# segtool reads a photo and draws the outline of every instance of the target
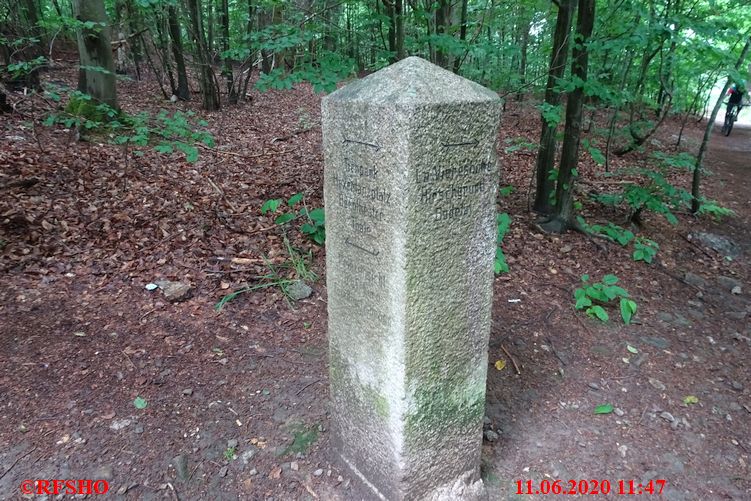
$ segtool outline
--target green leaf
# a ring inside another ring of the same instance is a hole
[[[291,207],[300,202],[303,198],[303,194],[302,193],[298,193],[289,198],[287,202],[287,206]]]
[[[628,345],[626,347],[629,352],[633,354],[638,354],[638,350],[634,347],[630,345],[626,344]]]
[[[275,220],[275,224],[280,225],[286,224],[287,223],[295,218],[295,215],[291,213],[286,213],[278,216]]]
[[[268,212],[275,212],[278,208],[282,201],[281,199],[272,199],[265,201],[261,208],[261,214],[265,214]]]
[[[138,396],[134,399],[133,403],[136,408],[140,410],[144,409],[146,408],[148,404],[146,400],[142,397]]]
[[[576,309],[579,310],[583,309],[586,307],[592,306],[592,302],[589,298],[585,297],[577,299],[575,306]]]
[[[322,226],[325,222],[325,213],[323,208],[317,208],[310,211],[308,215],[313,222],[318,226]]]
[[[699,400],[696,396],[690,395],[688,396],[686,396],[683,400],[686,405],[696,404],[700,401]]]
[[[616,284],[619,280],[615,275],[610,274],[603,276],[602,282],[607,285],[612,285]]]
[[[171,145],[167,144],[159,144],[161,145],[157,145],[154,149],[158,152],[164,154],[169,154],[173,153],[174,149]]]
[[[598,405],[594,410],[594,414],[598,415],[603,414],[609,414],[613,412],[615,407],[611,404],[601,404],[603,405]]]
[[[625,324],[630,324],[632,318],[636,311],[637,307],[636,303],[634,301],[624,298],[620,299],[620,307],[621,315],[623,319]]]
[[[581,276],[581,281],[584,282],[588,282],[590,277],[589,276],[588,274],[585,274]]]
[[[300,231],[305,234],[310,235],[314,234],[317,230],[316,227],[308,223],[305,223],[300,227]]]
[[[596,317],[603,322],[606,322],[610,319],[607,313],[600,305],[595,305],[588,309],[587,312],[588,315]]]
[[[186,156],[186,162],[193,163],[197,161],[199,155],[197,147],[183,143],[176,143],[177,148],[183,152]]]

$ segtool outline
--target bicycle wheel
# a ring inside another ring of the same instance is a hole
[[[734,118],[736,117],[731,117],[728,124],[726,134],[725,132],[725,136],[729,136],[729,135],[732,130],[735,119]]]
[[[721,132],[724,136],[728,136],[732,127],[732,119],[730,114],[726,112],[724,123],[722,127]]]

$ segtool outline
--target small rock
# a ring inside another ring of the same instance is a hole
[[[667,349],[669,346],[669,341],[665,338],[653,336],[643,336],[639,339],[645,343],[655,347],[659,349]]]
[[[717,281],[722,288],[728,291],[732,291],[736,287],[740,287],[742,283],[737,280],[731,277],[722,276],[718,276]]]
[[[129,419],[125,418],[123,419],[115,420],[114,419],[110,425],[110,429],[115,430],[113,431],[118,431],[130,425],[132,421]]]
[[[298,462],[294,461],[290,463],[290,466],[291,470],[295,471],[299,471],[299,466]]]
[[[565,254],[570,252],[573,250],[572,246],[568,245],[564,245],[561,249],[560,252]]]
[[[666,312],[659,312],[657,315],[658,319],[666,323],[672,323],[673,319],[673,317],[670,313]]]
[[[318,477],[322,475],[324,471],[325,470],[318,468],[320,469],[316,469],[313,473],[314,476]]]
[[[219,476],[223,478],[227,476],[228,472],[228,468],[226,465],[219,470]]]
[[[296,301],[309,297],[312,293],[312,288],[303,281],[299,280],[288,285],[286,291],[291,300]]]
[[[706,280],[700,276],[691,272],[686,272],[684,276],[684,282],[690,285],[700,288],[704,288],[706,285]]]
[[[743,386],[740,382],[736,381],[732,381],[731,383],[731,387],[735,390],[737,391],[741,391],[743,390]]]
[[[227,448],[230,449],[235,449],[238,445],[238,440],[236,439],[231,439],[227,441]]]
[[[666,388],[664,384],[660,381],[658,379],[652,378],[648,378],[649,383],[655,388],[659,390],[660,391],[664,391]]]
[[[490,426],[492,423],[491,419],[487,416],[484,416],[483,421],[483,425],[486,426]]]
[[[188,465],[188,461],[186,456],[181,454],[182,455],[175,456],[171,461],[171,463],[175,469],[178,480],[184,482],[188,480],[190,475]]]
[[[93,472],[93,478],[97,479],[101,479],[109,481],[113,478],[113,470],[111,466],[107,465],[102,465]]]
[[[252,476],[254,476],[258,474],[258,472],[256,468],[254,468],[250,470],[249,474]]]
[[[490,442],[494,442],[494,441],[498,440],[499,436],[497,433],[491,430],[488,430],[484,432],[485,439]]]
[[[729,256],[733,258],[740,256],[740,247],[732,240],[723,236],[710,233],[701,232],[690,235],[692,238],[696,238],[699,242],[706,246],[711,248],[716,251],[725,256]]]
[[[698,309],[693,308],[688,311],[689,316],[690,316],[698,320],[703,320],[705,316],[703,312],[702,311]]]
[[[671,423],[675,421],[675,418],[669,412],[665,411],[662,411],[659,416],[663,419]]]
[[[622,457],[625,458],[628,447],[625,445],[620,445],[618,448],[618,450]]]
[[[256,448],[251,446],[251,448],[243,452],[240,456],[240,458],[243,464],[247,465],[255,454],[256,454],[257,450]]]
[[[617,416],[621,417],[626,414],[625,413],[622,409],[618,408],[616,408],[615,407],[614,412]]]
[[[191,388],[186,388],[188,389],[184,389],[182,392],[183,395],[190,396],[193,394],[193,389]]]
[[[740,295],[742,292],[742,290],[740,286],[736,286],[732,288],[731,293],[735,295]]]
[[[144,431],[144,427],[141,425],[137,425],[134,429],[134,433],[138,434],[142,434]]]
[[[192,288],[189,284],[182,282],[175,282],[164,280],[156,282],[161,289],[166,299],[171,302],[180,302],[189,299],[192,295]]]
[[[729,405],[729,409],[732,411],[739,411],[743,409],[743,407],[737,403],[735,402],[731,402]]]
[[[592,382],[591,382],[589,383],[588,384],[589,388],[593,389],[594,390],[600,390],[600,388],[596,383]]]

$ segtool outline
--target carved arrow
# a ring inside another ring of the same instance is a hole
[[[374,148],[376,152],[380,150],[381,146],[377,144],[370,143],[354,140],[349,139],[345,137],[344,138],[343,142],[344,144],[351,143],[358,144],[373,148]]]
[[[442,144],[442,146],[447,147],[470,146],[477,146],[480,142],[476,140],[472,140],[472,141],[456,143],[446,143]]]
[[[345,243],[362,251],[366,253],[375,257],[379,255],[379,251],[375,251],[375,252],[360,246],[352,242],[351,242],[349,238],[345,239]]]

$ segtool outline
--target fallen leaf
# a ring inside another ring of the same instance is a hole
[[[503,370],[506,366],[506,364],[505,360],[497,360],[494,365],[495,365],[495,368],[499,371]]]
[[[638,350],[634,347],[630,345],[627,345],[626,347],[629,352],[633,354],[638,354]]]
[[[595,414],[609,414],[613,412],[615,407],[611,404],[603,404],[597,406],[594,411]]]
[[[700,401],[699,400],[696,396],[690,395],[685,397],[684,398],[683,400],[686,405],[694,404],[696,404]]]
[[[148,404],[146,400],[142,397],[139,396],[135,398],[133,403],[136,408],[140,410],[146,408]]]
[[[269,478],[272,479],[279,479],[281,475],[281,467],[277,466],[275,466],[271,471],[269,474]]]

